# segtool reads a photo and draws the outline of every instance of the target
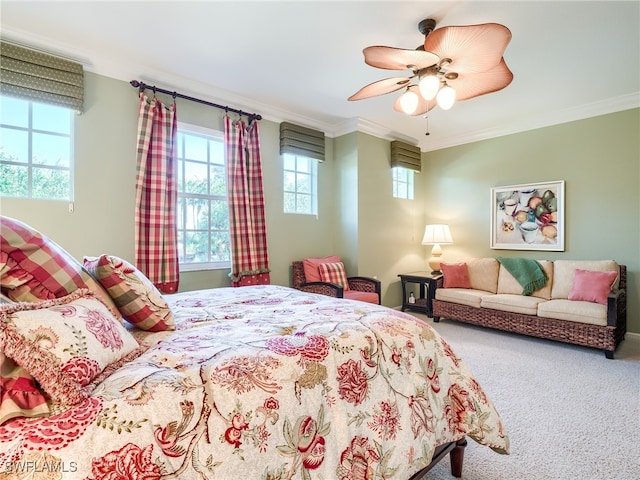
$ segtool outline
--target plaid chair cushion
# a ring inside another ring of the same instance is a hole
[[[119,320],[121,315],[106,291],[97,283],[75,258],[53,241],[24,223],[2,215],[0,219],[0,285],[2,293],[16,302],[32,302],[63,297],[79,288],[87,288],[94,292],[110,309]]]
[[[172,312],[160,292],[143,273],[128,262],[115,256],[102,255],[96,258],[84,257],[84,266],[98,281],[107,291],[126,320],[143,330],[156,331],[175,330],[175,324]]]
[[[338,262],[334,263],[322,263],[318,265],[318,270],[320,275],[321,281],[336,284],[342,286],[345,290],[349,290],[349,286],[346,275],[344,266],[342,262]]]

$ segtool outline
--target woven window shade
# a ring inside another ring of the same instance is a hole
[[[304,127],[286,122],[280,123],[280,154],[286,153],[303,156],[323,161],[325,160],[325,136],[323,132]]]
[[[27,100],[67,107],[81,113],[83,109],[84,83],[84,72],[81,64],[2,41],[0,45],[0,94],[16,97]]]
[[[401,167],[419,172],[421,171],[421,153],[420,148],[400,141],[391,141],[391,167]]]

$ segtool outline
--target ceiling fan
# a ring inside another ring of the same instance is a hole
[[[502,56],[511,38],[511,31],[506,27],[496,23],[462,26],[449,26],[436,29],[436,20],[426,19],[418,23],[418,29],[425,37],[424,44],[414,50],[384,46],[368,46],[363,51],[365,63],[374,67],[390,70],[411,70],[410,77],[393,77],[377,81],[365,86],[348,98],[349,102],[386,94],[404,89],[403,93],[394,103],[394,110],[411,115],[424,115],[437,105],[446,110],[458,100],[465,100],[503,89],[511,83],[513,76]]]

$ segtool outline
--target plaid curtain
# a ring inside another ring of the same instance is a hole
[[[224,117],[227,170],[232,266],[230,275],[233,286],[240,286],[264,284],[270,284],[267,248],[261,161],[258,124],[255,120],[248,125],[242,120],[232,121],[228,115]]]
[[[155,96],[150,100],[142,91],[140,95],[137,147],[136,207],[135,212],[135,253],[137,266],[162,293],[173,293],[177,291],[179,280],[176,215],[177,203],[177,165],[176,161],[177,119],[175,102],[169,107],[162,104]]]

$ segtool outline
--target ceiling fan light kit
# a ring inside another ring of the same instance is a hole
[[[436,28],[435,19],[425,19],[418,24],[418,29],[425,37],[424,44],[414,50],[383,46],[367,46],[363,51],[366,65],[389,70],[411,70],[410,77],[396,77],[380,80],[367,85],[348,98],[350,102],[404,90],[394,103],[394,110],[411,115],[424,115],[437,105],[444,110],[450,109],[456,101],[465,100],[500,90],[512,83],[513,75],[504,61],[503,54],[512,37],[508,27],[496,23]]]

